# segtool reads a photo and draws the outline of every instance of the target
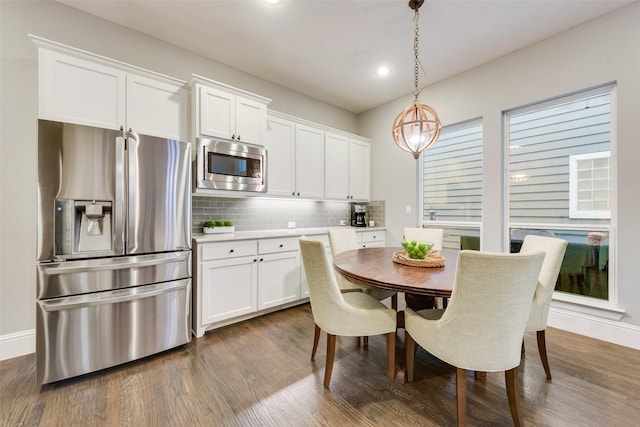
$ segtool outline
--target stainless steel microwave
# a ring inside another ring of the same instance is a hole
[[[207,138],[197,138],[196,175],[196,188],[201,189],[258,192],[265,193],[267,189],[267,150],[262,146],[235,141]]]

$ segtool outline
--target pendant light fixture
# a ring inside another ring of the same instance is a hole
[[[392,129],[392,135],[395,143],[399,148],[412,154],[415,159],[418,159],[421,153],[436,143],[440,135],[441,129],[441,124],[438,116],[435,110],[431,107],[425,104],[421,104],[418,98],[420,91],[418,90],[419,74],[420,69],[427,76],[419,59],[419,28],[418,24],[419,18],[419,9],[425,0],[409,0],[409,7],[415,11],[414,22],[414,94],[415,98],[412,104],[397,115],[394,121]]]

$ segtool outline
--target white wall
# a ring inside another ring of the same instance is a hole
[[[640,241],[640,169],[638,165],[640,158],[640,62],[640,3],[635,3],[618,11],[426,88],[419,99],[437,110],[444,125],[455,123],[479,117],[483,117],[484,149],[483,249],[501,251],[503,242],[502,155],[502,111],[613,81],[617,81],[618,155],[618,218],[616,279],[618,286],[617,306],[625,311],[623,328],[632,332],[626,336],[635,341],[633,346],[640,349],[640,273],[637,248]],[[412,101],[410,94],[359,116],[359,134],[372,138],[372,199],[386,201],[387,244],[399,243],[403,227],[414,223],[417,216],[405,214],[405,206],[410,203],[415,210],[417,202],[416,173],[415,162],[410,155],[396,148],[392,140],[390,131],[395,115]],[[558,319],[554,326],[572,328]],[[599,318],[586,316],[593,322],[599,323]],[[607,339],[607,333],[603,332],[598,338]],[[585,317],[576,313],[576,319]]]
[[[273,99],[270,108],[328,126],[354,133],[357,127],[357,119],[355,115],[317,100],[302,95],[248,74],[198,56],[191,53],[52,1],[8,1],[0,0],[0,91],[2,99],[0,140],[0,359],[34,351],[35,303],[35,253],[36,173],[35,169],[38,108],[37,52],[29,37],[29,33],[187,81],[192,72]]]

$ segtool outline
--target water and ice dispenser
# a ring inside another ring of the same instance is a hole
[[[89,257],[112,251],[112,217],[113,207],[111,201],[56,199],[55,206],[55,244],[57,256],[82,256]]]

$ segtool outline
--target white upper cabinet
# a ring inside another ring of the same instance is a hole
[[[338,134],[326,133],[325,140],[325,198],[341,200],[369,200],[370,194],[369,186],[370,176],[370,143]]]
[[[197,75],[192,75],[190,85],[192,89],[192,98],[193,132],[194,138],[199,136],[214,137],[236,140],[244,142],[263,145],[266,132],[267,108],[270,100],[223,84]]]
[[[40,38],[32,37],[39,49],[39,118],[110,129],[130,129],[138,133],[187,141],[188,135],[188,92],[185,82],[148,71]]]
[[[331,199],[346,200],[350,198],[349,189],[349,140],[346,136],[327,132],[325,136],[325,199]]]
[[[314,127],[300,124],[296,124],[295,129],[295,196],[306,198],[322,199],[324,195],[324,131]]]
[[[267,120],[267,131],[264,145],[267,150],[268,195],[273,196],[293,196],[295,193],[295,122],[269,114]]]
[[[138,75],[128,74],[127,79],[127,127],[138,133],[187,141],[188,135],[188,121],[187,117],[188,101],[188,90],[183,84],[169,83]]]
[[[350,199],[359,200],[370,200],[370,143],[368,142],[349,138],[349,195]]]
[[[268,111],[267,131],[265,143],[268,153],[268,195],[301,198],[352,201],[365,201],[370,199],[370,145],[369,140],[278,112]]]
[[[126,72],[91,61],[40,48],[38,60],[39,68],[39,117],[43,119],[72,123],[116,130],[125,125],[125,112]]]

